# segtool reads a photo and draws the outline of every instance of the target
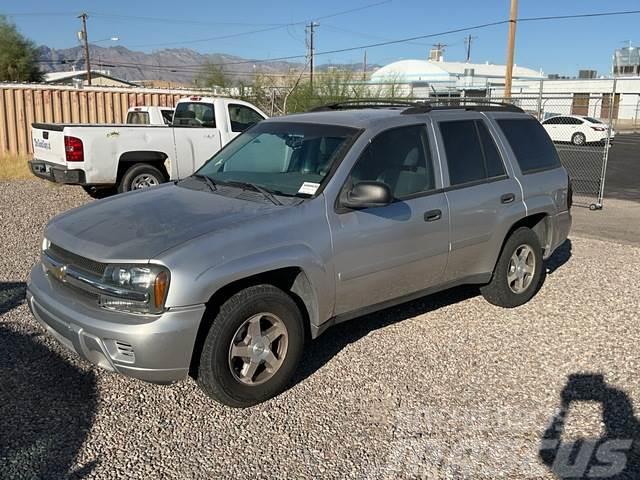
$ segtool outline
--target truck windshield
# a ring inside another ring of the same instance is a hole
[[[342,157],[351,141],[358,133],[358,129],[331,125],[278,122],[261,123],[241,135],[227,147],[212,157],[197,173],[208,177],[218,183],[243,184],[253,184],[273,193],[291,196],[313,196],[331,169],[332,165]]]

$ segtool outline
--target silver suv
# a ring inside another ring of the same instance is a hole
[[[569,179],[546,132],[539,122],[516,107],[505,105],[434,107],[427,104],[395,105],[360,105],[336,104],[307,113],[265,120],[237,138],[189,178],[143,191],[126,193],[61,214],[49,223],[43,237],[41,261],[31,271],[26,298],[35,317],[59,341],[85,359],[107,369],[151,382],[168,383],[193,375],[207,395],[229,406],[246,407],[277,395],[287,387],[301,357],[306,337],[315,338],[330,326],[379,309],[460,284],[476,283],[490,304],[517,308],[535,295],[543,280],[543,263],[567,237],[571,223],[571,191]]]

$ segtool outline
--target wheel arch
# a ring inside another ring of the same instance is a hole
[[[515,222],[508,230],[503,241],[500,251],[502,251],[504,244],[513,232],[520,227],[526,227],[532,230],[537,236],[543,249],[543,257],[547,259],[547,255],[551,248],[553,235],[553,231],[551,221],[551,215],[546,212],[536,212],[528,215]]]
[[[138,150],[134,151],[129,151],[121,153],[118,159],[118,165],[116,177],[116,183],[119,183],[125,173],[132,165],[140,163],[145,163],[153,166],[159,170],[164,176],[166,181],[170,179],[170,174],[166,164],[169,157],[165,152],[150,150]]]
[[[303,316],[305,333],[307,339],[311,334],[311,323],[318,323],[319,313],[318,297],[309,277],[303,268],[298,266],[289,266],[267,270],[234,280],[217,289],[205,304],[206,308],[196,336],[190,367],[190,373],[193,377],[197,372],[200,356],[207,334],[214,320],[220,306],[229,298],[240,291],[251,286],[263,284],[269,284],[281,289],[291,297],[298,306]]]

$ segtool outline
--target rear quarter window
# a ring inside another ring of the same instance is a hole
[[[536,120],[532,118],[530,119],[498,119],[497,122],[509,143],[523,174],[539,171],[556,168],[561,165],[557,152],[551,140],[541,124]]]

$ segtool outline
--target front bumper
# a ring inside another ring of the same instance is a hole
[[[27,302],[34,316],[47,330],[52,335],[66,347],[84,359],[100,367],[132,377],[155,383],[169,383],[185,378],[188,374],[197,331],[205,309],[203,305],[171,309],[160,315],[152,316],[133,315],[105,310],[95,305],[85,296],[45,274],[41,264],[37,263],[32,270],[27,283]]]
[[[62,166],[41,160],[33,159],[28,162],[31,172],[36,176],[56,183],[80,185],[86,185],[86,180],[85,171],[78,169],[68,169]]]

